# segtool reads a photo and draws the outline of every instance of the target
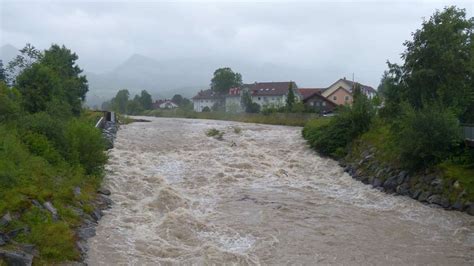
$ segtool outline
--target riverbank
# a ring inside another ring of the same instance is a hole
[[[178,108],[179,109],[145,111],[142,115],[147,116],[159,117],[178,118],[206,119],[232,121],[248,123],[253,123],[277,125],[296,126],[303,127],[308,121],[316,119],[324,123],[324,121],[329,119],[313,113],[274,113],[266,114],[258,113],[254,114],[248,113],[239,113],[217,112],[198,112],[182,110]]]
[[[329,156],[339,161],[347,173],[355,179],[367,184],[380,191],[390,194],[395,194],[409,197],[434,207],[439,207],[449,210],[455,210],[474,215],[474,169],[464,165],[449,161],[427,168],[415,171],[410,171],[402,166],[399,161],[399,152],[393,143],[389,129],[383,124],[375,123],[369,130],[350,142],[345,149],[340,148]],[[318,125],[307,124],[302,135],[310,142],[319,136],[325,128]],[[318,152],[319,146],[313,146]]]

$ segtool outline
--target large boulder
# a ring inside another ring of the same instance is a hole
[[[44,208],[48,210],[52,215],[54,220],[58,220],[59,216],[58,215],[57,209],[55,208],[51,202],[48,201],[43,204]]]
[[[2,227],[8,225],[12,220],[12,218],[9,212],[7,212],[0,220],[0,227]]]
[[[383,183],[383,186],[387,192],[391,193],[395,192],[397,185],[398,185],[397,180],[398,177],[397,176],[393,176],[389,178]]]
[[[383,182],[382,180],[378,178],[374,178],[373,180],[373,184],[372,184],[374,188],[381,187],[383,183]]]

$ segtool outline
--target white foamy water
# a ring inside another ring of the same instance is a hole
[[[111,190],[115,204],[100,222],[96,236],[89,240],[90,250],[87,262],[91,265],[202,265],[239,264],[264,265],[285,264],[308,265],[320,264],[371,265],[401,264],[470,265],[474,264],[474,219],[466,214],[429,207],[408,198],[384,194],[350,178],[335,161],[318,156],[308,148],[301,136],[301,128],[250,124],[220,121],[155,118],[149,123],[135,123],[122,127],[110,156],[104,185]],[[207,137],[204,132],[211,128],[216,128],[225,132],[223,141]],[[238,134],[234,132],[233,126],[241,127],[242,132]]]

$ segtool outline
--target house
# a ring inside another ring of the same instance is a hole
[[[228,93],[225,97],[225,106],[226,112],[238,113],[243,111],[243,108],[241,104],[242,89],[240,88],[231,88]]]
[[[377,93],[375,89],[367,85],[362,84],[348,80],[344,77],[343,79],[340,79],[331,85],[325,90],[321,94],[338,105],[351,104],[353,100],[352,92],[357,84],[360,88],[362,93],[364,93],[371,100]]]
[[[298,88],[299,93],[302,97],[303,100],[311,96],[315,93],[317,93],[321,94],[326,88]]]
[[[308,108],[313,110],[317,113],[322,114],[332,113],[337,106],[337,104],[331,101],[323,96],[322,95],[320,90],[316,90],[311,94],[309,94],[309,91],[304,91],[303,93],[305,96],[303,100],[303,102],[307,107]]]
[[[221,100],[222,97],[219,97],[213,90],[209,89],[207,90],[201,90],[197,95],[192,98],[194,106],[194,111],[198,112],[202,112],[205,107],[207,107],[211,110],[214,105],[214,104]]]
[[[302,100],[302,97],[298,90],[296,83],[292,81],[287,81],[283,82],[256,82],[252,84],[245,84],[242,86],[242,90],[248,90],[252,98],[252,101],[258,104],[262,107],[269,106],[281,107],[286,105],[286,101],[289,90],[290,84],[292,85],[293,91],[295,95],[296,101]]]
[[[166,99],[164,100],[158,100],[153,103],[153,109],[169,109],[178,108],[179,106],[171,100]]]

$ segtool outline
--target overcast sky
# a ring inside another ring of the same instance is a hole
[[[158,1],[16,1],[0,0],[1,17],[0,34],[0,45],[11,44],[20,49],[27,42],[43,49],[54,43],[64,44],[80,56],[80,64],[86,71],[99,72],[110,70],[134,54],[141,54],[160,60],[177,58],[206,57],[244,61],[260,65],[266,63],[314,70],[318,76],[325,77],[318,85],[309,77],[297,82],[302,86],[320,86],[339,77],[346,76],[351,77],[354,71],[357,80],[376,87],[383,72],[386,68],[386,59],[398,63],[400,54],[404,49],[402,44],[421,25],[423,17],[427,18],[437,9],[453,4],[467,9],[468,16],[473,16],[474,1],[361,1],[325,1],[287,2],[283,1],[245,2],[216,2],[180,1],[174,3]]]

